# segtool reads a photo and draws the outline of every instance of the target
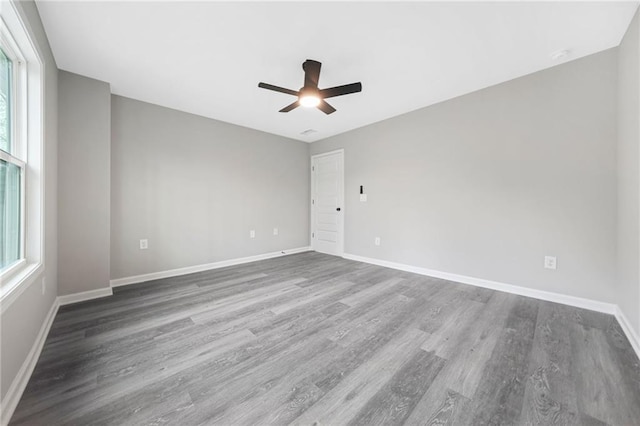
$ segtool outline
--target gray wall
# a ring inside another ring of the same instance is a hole
[[[44,191],[45,198],[44,213],[44,270],[21,295],[4,312],[0,318],[0,398],[4,399],[7,391],[31,349],[50,309],[57,295],[57,197],[57,77],[58,71],[35,4],[31,1],[17,2],[17,8],[29,32],[44,63],[45,76],[44,109]],[[45,295],[41,291],[42,283],[45,278]]]
[[[309,146],[305,143],[113,95],[112,104],[111,278],[114,279],[272,252],[309,245]],[[148,239],[148,250],[139,250],[139,239]],[[256,230],[256,239],[249,239],[250,229]],[[279,227],[279,236],[273,236],[273,227]]]
[[[111,97],[109,84],[60,70],[59,77],[59,172],[58,215],[59,237],[58,245],[59,267],[58,272],[59,294],[63,295],[109,287],[110,271],[110,154],[111,137],[110,132]]]
[[[640,155],[640,63],[640,24],[637,12],[619,48],[618,87],[618,229],[618,280],[619,286],[617,302],[635,330],[636,334],[640,335],[640,252],[639,248],[640,230],[640,171],[639,167]]]
[[[608,302],[615,302],[616,224],[616,102],[617,50],[610,50],[311,144],[312,154],[345,148],[345,249],[347,253]],[[559,267],[555,271],[543,269],[544,255],[556,255]],[[358,186],[363,184],[369,202],[359,203]],[[381,237],[381,247],[374,246],[375,236]]]

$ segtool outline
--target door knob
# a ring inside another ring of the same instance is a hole
[[[337,206],[336,211],[341,211],[341,209],[342,208],[338,207]]]

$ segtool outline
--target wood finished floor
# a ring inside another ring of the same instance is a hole
[[[112,297],[61,307],[29,384],[12,419],[12,424],[73,425],[207,424],[238,425],[248,424],[391,425],[398,424],[461,425],[500,424],[632,425],[640,423],[640,364],[625,336],[612,316],[393,270],[311,252],[119,288]]]

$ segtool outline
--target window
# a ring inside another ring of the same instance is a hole
[[[18,69],[23,62],[11,47],[5,35],[0,46],[0,274],[10,269],[24,259],[23,222],[24,191],[23,184],[25,173],[25,162],[17,156],[24,152],[18,131],[19,125],[16,121],[22,118],[19,113],[20,100],[19,85],[20,77]]]
[[[41,274],[44,262],[44,189],[43,146],[44,66],[33,41],[13,1],[3,2],[0,12],[0,303],[0,309],[4,309]]]

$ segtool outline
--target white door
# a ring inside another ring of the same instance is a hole
[[[343,255],[343,222],[344,208],[343,195],[344,191],[343,150],[312,156],[311,164],[312,168],[311,185],[312,183],[311,198],[312,248],[316,251],[339,256]]]

